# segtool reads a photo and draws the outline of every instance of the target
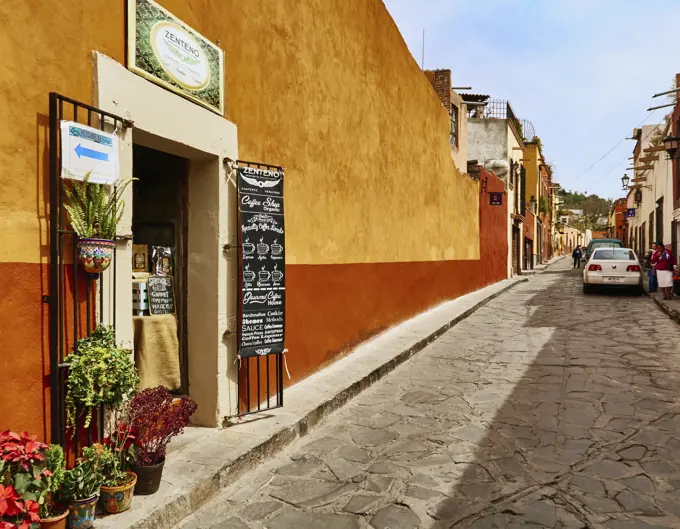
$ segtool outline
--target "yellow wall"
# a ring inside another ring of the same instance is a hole
[[[455,169],[449,144],[449,117],[431,86],[418,67],[381,0],[160,0],[160,4],[226,50],[226,117],[238,126],[238,149],[240,158],[286,166],[286,251],[288,266],[287,345],[291,351],[290,367],[297,380],[369,337],[435,304],[501,279],[488,271],[495,263],[480,263],[479,184]],[[0,248],[0,370],[9,384],[8,398],[0,402],[0,427],[37,432],[47,439],[49,382],[48,309],[41,298],[48,293],[47,257],[49,253],[48,228],[48,93],[54,91],[84,103],[93,103],[93,50],[125,64],[125,0],[59,0],[5,0],[0,3],[0,50],[5,51],[0,79],[0,185],[0,228],[4,234]]]
[[[478,184],[456,171],[449,152],[449,117],[411,55],[381,1],[307,0],[298,2],[223,0],[160,0],[162,5],[226,50],[226,116],[238,125],[240,158],[284,165],[287,170],[287,253],[290,264],[429,261],[479,258]],[[0,262],[44,262],[48,251],[46,233],[48,91],[55,91],[85,102],[92,102],[92,50],[99,50],[124,64],[125,2],[62,0],[57,10],[50,2],[12,0],[0,3],[0,49],[12,50],[5,59],[0,88],[0,122],[12,125],[0,129],[0,163],[4,190],[0,202],[0,226],[3,230]]]
[[[539,170],[540,158],[540,152],[536,143],[525,143],[523,157],[525,161],[523,162],[526,172],[526,188],[525,199],[528,206],[532,197],[532,196],[538,201],[539,194],[540,168]]]

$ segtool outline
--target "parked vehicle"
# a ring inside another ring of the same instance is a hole
[[[636,294],[643,295],[642,278],[642,268],[639,260],[633,249],[621,248],[596,248],[587,262],[583,272],[583,293],[591,293],[594,288],[604,286],[634,289]]]
[[[590,241],[587,247],[583,257],[584,261],[588,261],[590,258],[594,250],[598,248],[623,248],[623,244],[621,240],[615,239],[595,239]]]

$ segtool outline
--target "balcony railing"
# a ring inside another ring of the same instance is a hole
[[[523,119],[519,119],[514,112],[509,101],[505,100],[489,100],[485,107],[479,106],[472,106],[468,107],[468,118],[489,119],[507,119],[511,121],[516,128],[518,133],[523,136],[526,141],[530,141],[535,135],[535,129],[533,125],[530,121]]]

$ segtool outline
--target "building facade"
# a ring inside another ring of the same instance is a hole
[[[509,103],[505,101],[488,101],[489,96],[465,95],[463,101],[485,102],[487,106],[473,106],[468,111],[468,159],[477,161],[503,178],[508,196],[508,221],[507,225],[508,255],[507,259],[508,275],[518,275],[525,267],[524,225],[527,205],[525,198],[526,175],[522,160],[523,156],[524,140],[516,118]]]
[[[507,202],[518,180],[502,180],[480,168],[476,178],[459,167],[468,157],[452,139],[452,107],[462,103],[454,98],[447,109],[418,67],[382,2],[267,2],[159,0],[168,13],[216,45],[224,53],[223,110],[212,111],[131,71],[126,39],[126,7],[123,2],[87,3],[64,0],[59,9],[69,17],[56,16],[51,5],[1,4],[0,19],[12,21],[0,37],[2,47],[15,50],[7,60],[0,92],[0,118],[13,126],[0,132],[3,194],[0,210],[5,236],[0,251],[0,278],[4,290],[0,307],[0,366],[7,384],[0,408],[3,429],[27,430],[49,440],[53,421],[55,337],[50,335],[56,300],[51,284],[53,218],[49,196],[59,181],[52,176],[50,143],[59,106],[50,107],[51,92],[83,104],[80,115],[58,114],[61,119],[98,121],[98,111],[120,118],[111,130],[119,140],[120,175],[139,177],[125,193],[126,210],[117,232],[115,265],[96,283],[77,275],[73,260],[64,259],[64,306],[81,317],[61,324],[62,348],[68,353],[74,341],[91,332],[90,315],[116,325],[117,341],[133,349],[132,245],[152,237],[177,241],[177,273],[184,283],[178,295],[182,389],[199,404],[194,421],[214,428],[239,411],[241,374],[234,334],[238,288],[236,202],[231,162],[239,158],[285,168],[286,358],[292,384],[348,353],[360,342],[430,307],[507,277],[511,238],[503,218],[523,218],[523,212]],[[493,156],[519,166],[523,141],[504,123],[503,147]],[[503,193],[503,207],[489,204],[489,189]],[[160,218],[163,230],[150,227]],[[34,27],[30,40],[24,30]],[[458,141],[465,131],[455,130]]]

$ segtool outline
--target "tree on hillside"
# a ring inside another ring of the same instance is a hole
[[[611,207],[612,201],[602,198],[595,194],[589,195],[586,193],[574,192],[560,189],[559,194],[563,202],[563,209],[582,209],[585,217],[596,217],[607,215]]]

